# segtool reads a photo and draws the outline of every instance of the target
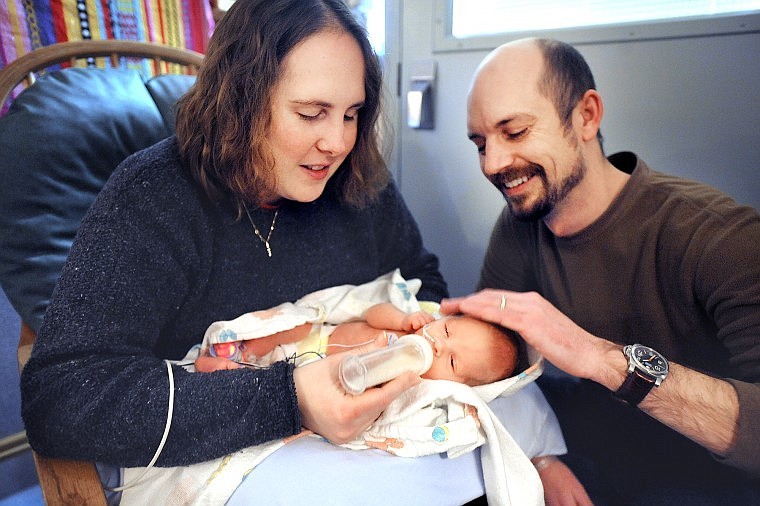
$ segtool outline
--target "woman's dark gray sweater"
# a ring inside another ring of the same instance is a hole
[[[438,259],[423,248],[419,231],[394,184],[389,185],[377,202],[361,210],[342,205],[329,189],[314,203],[287,202],[281,206],[270,242],[273,253],[271,259],[247,219],[237,221],[231,206],[208,202],[180,164],[174,137],[129,158],[115,171],[83,221],[39,333],[32,357],[22,375],[22,412],[31,446],[42,455],[98,461],[122,467],[146,466],[160,442],[167,415],[169,388],[164,358],[179,359],[201,338],[210,323],[297,299],[307,293],[334,285],[364,283],[399,266],[404,277],[423,280],[419,300],[441,300],[447,288],[438,270]],[[175,366],[175,402],[170,434],[157,465],[174,466],[206,461],[248,446],[297,433],[301,428],[291,366],[283,363],[261,370],[244,369],[207,374],[187,372]],[[266,235],[273,219],[273,210],[252,210],[252,219]]]

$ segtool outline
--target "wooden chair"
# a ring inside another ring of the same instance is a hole
[[[56,208],[62,201],[46,203],[44,189],[38,180],[23,181],[26,176],[52,179],[61,175],[59,168],[46,166],[45,160],[26,160],[24,154],[29,152],[4,139],[13,136],[12,130],[39,136],[40,150],[46,149],[46,144],[55,144],[55,140],[37,131],[44,124],[47,108],[38,102],[27,110],[18,111],[12,103],[7,114],[0,118],[0,234],[0,262],[3,266],[0,279],[9,300],[21,317],[22,325],[18,349],[19,372],[29,359],[40,321],[57,276],[81,217],[99,188],[121,158],[174,132],[171,104],[191,85],[194,77],[185,80],[154,82],[148,91],[142,89],[139,118],[139,138],[129,142],[114,143],[128,146],[127,151],[105,155],[97,153],[97,160],[103,159],[106,164],[94,178],[91,174],[82,178],[89,187],[74,196],[79,206],[72,211],[66,210],[56,217],[57,222],[65,221],[65,240],[61,251],[60,227],[55,231],[58,253],[50,256],[55,261],[42,266],[25,262],[36,255],[33,244],[39,223],[47,223],[45,215],[39,216],[40,205]],[[123,57],[151,59],[155,71],[160,74],[182,67],[187,74],[194,74],[204,56],[193,51],[150,43],[110,40],[92,40],[60,43],[35,50],[12,62],[0,71],[0,109],[4,106],[10,93],[20,85],[26,86],[15,102],[24,102],[38,92],[53,105],[71,100],[65,96],[45,96],[44,86],[55,86],[69,93],[68,83],[73,83],[70,92],[74,100],[91,90],[76,89],[73,85],[87,86],[87,79],[95,74],[101,86],[115,75],[123,82],[124,71],[117,71]],[[105,495],[93,463],[48,458],[33,452],[35,464],[45,502],[49,504],[106,504]],[[112,69],[62,69],[47,73],[45,78],[37,79],[38,73],[55,65],[69,61],[74,68],[78,59],[110,57]],[[113,114],[114,104],[119,105],[119,97],[104,96],[102,114]],[[86,105],[88,128],[92,128],[92,116],[99,114],[99,104],[94,100]],[[133,71],[129,71],[129,87],[148,79]],[[68,114],[58,120],[77,128],[77,114]],[[38,220],[32,231],[20,229],[30,218]],[[121,94],[127,109],[123,115],[129,116],[129,90]],[[67,156],[67,149],[48,157],[54,159]],[[40,244],[41,256],[46,258],[44,250],[54,246]],[[45,271],[39,280],[33,276],[40,267]],[[145,134],[145,121],[150,121],[150,136]],[[67,166],[65,177],[77,180]],[[24,244],[12,243],[18,237],[26,238]],[[145,106],[155,109],[151,114],[144,114]],[[36,209],[25,212],[24,205]],[[101,141],[98,150],[107,149]],[[18,249],[25,249],[27,254],[19,254]]]

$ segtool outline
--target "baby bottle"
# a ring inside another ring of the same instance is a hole
[[[385,348],[359,355],[353,354],[347,355],[342,359],[339,369],[339,376],[344,389],[352,395],[359,395],[367,388],[386,382],[407,371],[413,371],[421,375],[429,369],[433,360],[433,351],[429,342],[421,336],[410,334],[401,337],[394,343]]]

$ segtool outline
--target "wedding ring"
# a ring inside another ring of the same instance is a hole
[[[499,306],[499,310],[502,311],[505,309],[506,305],[506,297],[505,295],[501,295],[500,305]]]

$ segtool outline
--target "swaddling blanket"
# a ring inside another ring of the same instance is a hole
[[[407,391],[391,403],[377,421],[354,442],[344,445],[351,448],[379,448],[399,456],[412,457],[445,452],[450,459],[481,446],[481,461],[488,503],[492,505],[534,505],[543,504],[543,489],[535,468],[484,400],[473,388],[463,384],[444,380],[423,380],[419,385]]]
[[[512,378],[475,388],[445,380],[424,380],[394,400],[372,426],[356,440],[343,446],[354,449],[378,448],[406,458],[444,452],[452,459],[481,446],[481,460],[487,497],[491,505],[524,505],[543,504],[543,489],[533,465],[486,403],[504,392],[512,393],[534,379],[541,371],[539,359],[527,370]],[[390,302],[406,312],[419,310],[420,306],[415,296],[420,286],[419,280],[405,280],[397,269],[364,285],[345,285],[314,292],[293,303],[286,303],[269,310],[249,313],[231,321],[213,323],[206,332],[202,346],[265,336],[306,323],[341,323],[360,319],[368,307],[381,302]],[[223,504],[258,463],[292,439],[288,438],[248,448],[215,460],[183,467],[150,469],[138,485],[123,492],[121,504]],[[125,484],[141,475],[145,468],[124,469]],[[184,362],[194,359],[198,352],[197,348],[189,353]]]

